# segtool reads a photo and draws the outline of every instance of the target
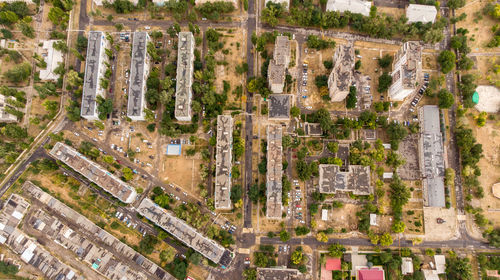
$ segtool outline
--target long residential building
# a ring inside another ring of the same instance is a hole
[[[424,205],[430,207],[445,207],[444,174],[445,174],[444,155],[443,141],[441,132],[439,107],[434,105],[426,105],[421,108],[420,107],[421,133],[419,141],[420,165],[421,172],[423,177]]]
[[[282,141],[282,125],[269,125],[267,128],[267,171],[266,194],[267,198],[266,207],[266,217],[272,219],[281,219],[283,207],[282,202],[282,158],[283,154]]]
[[[98,120],[97,100],[97,96],[105,97],[106,89],[101,87],[101,78],[103,80],[106,69],[105,63],[109,61],[104,50],[110,46],[109,45],[104,33],[100,31],[90,31],[88,38],[87,55],[86,59],[85,74],[83,88],[81,110],[81,117],[90,120]]]
[[[161,207],[156,204],[149,198],[144,198],[137,208],[138,213],[154,223],[181,241],[185,244],[215,263],[219,263],[223,266],[228,266],[232,259],[229,251],[213,240],[204,236],[184,221],[176,217]]]
[[[194,67],[194,45],[195,47],[194,37],[191,32],[180,32],[178,36],[178,48],[177,71],[175,102],[175,118],[180,121],[191,121],[192,115],[191,111],[192,93],[192,87]]]
[[[354,47],[351,45],[339,45],[334,55],[333,62],[334,60],[334,65],[328,79],[328,85],[330,98],[332,102],[341,102],[347,97],[353,78],[355,61],[354,60]]]
[[[233,140],[232,136],[233,126],[233,117],[226,115],[219,115],[217,119],[217,135],[216,158],[216,163],[215,196],[215,208],[223,210],[231,209],[231,202],[230,198],[231,186],[232,156],[232,144]]]
[[[422,48],[418,42],[412,41],[404,43],[401,48],[394,56],[392,78],[392,84],[388,91],[389,98],[393,101],[402,101],[417,88],[417,82],[420,77],[422,70]]]
[[[71,147],[59,142],[57,142],[50,152],[50,155],[56,159],[61,161],[84,176],[89,180],[97,185],[124,203],[132,203],[136,198],[137,194],[135,188],[127,184],[98,164],[90,160]]]
[[[145,114],[144,110],[145,104],[146,80],[149,74],[149,56],[147,52],[147,45],[150,38],[147,32],[135,32],[133,36],[133,42],[130,72],[130,79],[128,97],[127,116],[134,121],[141,121],[145,119]]]
[[[270,89],[273,93],[282,93],[284,88],[286,76],[286,69],[288,68],[290,61],[290,56],[291,46],[289,38],[286,36],[277,36],[276,38],[274,50],[273,55],[273,59],[270,61],[268,69],[268,81]]]
[[[30,205],[25,199],[20,196],[14,194],[9,197],[0,213],[0,244],[6,245],[15,253],[19,255],[22,261],[31,265],[43,273],[45,279],[65,279],[69,280],[82,278],[77,271],[59,260],[48,251],[35,239],[29,236],[18,228],[26,213]]]
[[[152,261],[136,251],[129,246],[82,215],[44,191],[28,180],[22,187],[25,195],[32,197],[33,204],[37,203],[37,209],[43,210],[41,213],[30,215],[38,218],[33,225],[34,230],[43,231],[43,234],[49,238],[57,241],[63,247],[74,252],[80,260],[90,265],[96,271],[108,278],[114,280],[129,279],[140,280],[145,279],[174,280],[175,278]],[[46,217],[43,212],[50,213],[52,217]],[[87,279],[95,279],[88,276]],[[44,229],[42,224],[46,224]]]

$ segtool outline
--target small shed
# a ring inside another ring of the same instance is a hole
[[[408,257],[403,257],[405,258],[402,258],[401,270],[403,275],[413,274],[414,270],[412,258]]]
[[[321,218],[323,221],[327,221],[328,219],[328,210],[326,209],[322,209],[322,218]]]
[[[377,215],[372,213],[370,215],[370,225],[373,226],[377,226]]]

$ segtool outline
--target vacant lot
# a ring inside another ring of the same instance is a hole
[[[482,10],[485,5],[489,2],[487,1],[478,1],[468,0],[466,6],[454,12],[457,16],[463,13],[467,13],[467,18],[463,21],[458,22],[456,25],[457,29],[462,28],[469,30],[468,38],[474,38],[474,41],[469,41],[468,43],[472,50],[472,52],[493,51],[498,51],[500,48],[486,48],[486,44],[493,38],[493,33],[490,28],[499,23],[488,15],[482,16]],[[482,17],[478,17],[478,15]]]
[[[159,166],[160,175],[160,179],[166,182],[172,183],[181,188],[185,191],[190,193],[197,197],[199,197],[198,189],[197,185],[201,182],[200,171],[200,164],[202,164],[202,160],[193,158],[186,158],[183,156],[167,156],[162,153],[161,166]],[[166,151],[166,147],[162,147],[162,152]],[[185,148],[183,145],[183,149]]]
[[[482,145],[484,157],[480,159],[479,166],[482,174],[478,178],[484,190],[484,198],[480,199],[473,199],[472,203],[476,207],[481,207],[484,211],[483,213],[487,219],[491,221],[496,226],[500,225],[500,215],[498,214],[500,209],[500,199],[493,197],[491,188],[493,184],[500,182],[500,155],[500,136],[498,131],[500,124],[495,121],[488,121],[484,127],[480,128],[471,124],[473,130],[477,140]]]

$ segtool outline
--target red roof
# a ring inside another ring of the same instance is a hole
[[[380,269],[374,268],[370,269],[362,269],[358,270],[359,279],[357,280],[384,280],[384,271]]]
[[[341,260],[338,258],[328,258],[326,261],[326,266],[325,264],[326,270],[331,271],[336,271],[341,270]]]

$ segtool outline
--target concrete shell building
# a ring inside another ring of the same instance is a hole
[[[353,0],[329,0],[327,3],[326,7],[326,11],[338,11],[341,13],[348,11],[352,13],[362,14],[364,16],[369,16],[372,3],[371,1]]]
[[[406,9],[406,17],[408,18],[408,22],[410,23],[419,22],[426,23],[430,22],[434,24],[437,14],[436,6],[432,5],[409,4],[407,8]]]
[[[221,210],[227,210],[231,209],[231,199],[230,201],[231,183],[232,157],[232,147],[233,139],[232,135],[233,127],[233,120],[231,116],[219,115],[217,119],[217,135],[216,158],[216,166],[215,193],[214,200],[215,208]]]
[[[417,88],[417,82],[420,77],[422,70],[422,48],[418,42],[412,41],[408,42],[405,42],[401,48],[394,56],[392,78],[392,84],[387,92],[391,101],[402,101]]]
[[[273,93],[282,93],[285,84],[286,72],[290,62],[290,39],[286,36],[277,36],[276,38],[274,51],[273,55],[273,59],[270,61],[268,69],[268,81],[270,89]]]
[[[146,81],[149,74],[149,64],[150,60],[147,51],[147,45],[150,39],[147,32],[135,32],[133,36],[132,47],[129,88],[127,110],[127,116],[134,121],[141,121],[145,119],[145,111],[144,113],[145,103]]]
[[[192,92],[192,88],[194,65],[194,48],[195,44],[193,34],[190,32],[180,32],[178,36],[178,48],[177,71],[177,78],[175,99],[175,118],[180,121],[191,121],[192,114],[191,112]]]
[[[105,62],[108,62],[108,58],[104,50],[110,46],[103,32],[99,31],[90,31],[88,38],[87,55],[86,59],[85,74],[83,88],[81,110],[81,117],[90,120],[98,120],[97,100],[97,96],[105,97],[106,89],[101,87],[101,79],[103,79],[106,68]]]
[[[266,207],[266,216],[270,219],[281,219],[283,210],[282,199],[282,178],[283,174],[282,161],[283,152],[282,141],[282,125],[269,125],[267,128],[267,161],[266,194],[267,198]]]
[[[332,102],[340,102],[344,100],[349,93],[349,89],[353,80],[354,68],[355,63],[354,58],[354,47],[351,45],[339,45],[337,49],[333,58],[334,64],[332,71],[329,76],[328,81],[328,85],[330,98]]]

